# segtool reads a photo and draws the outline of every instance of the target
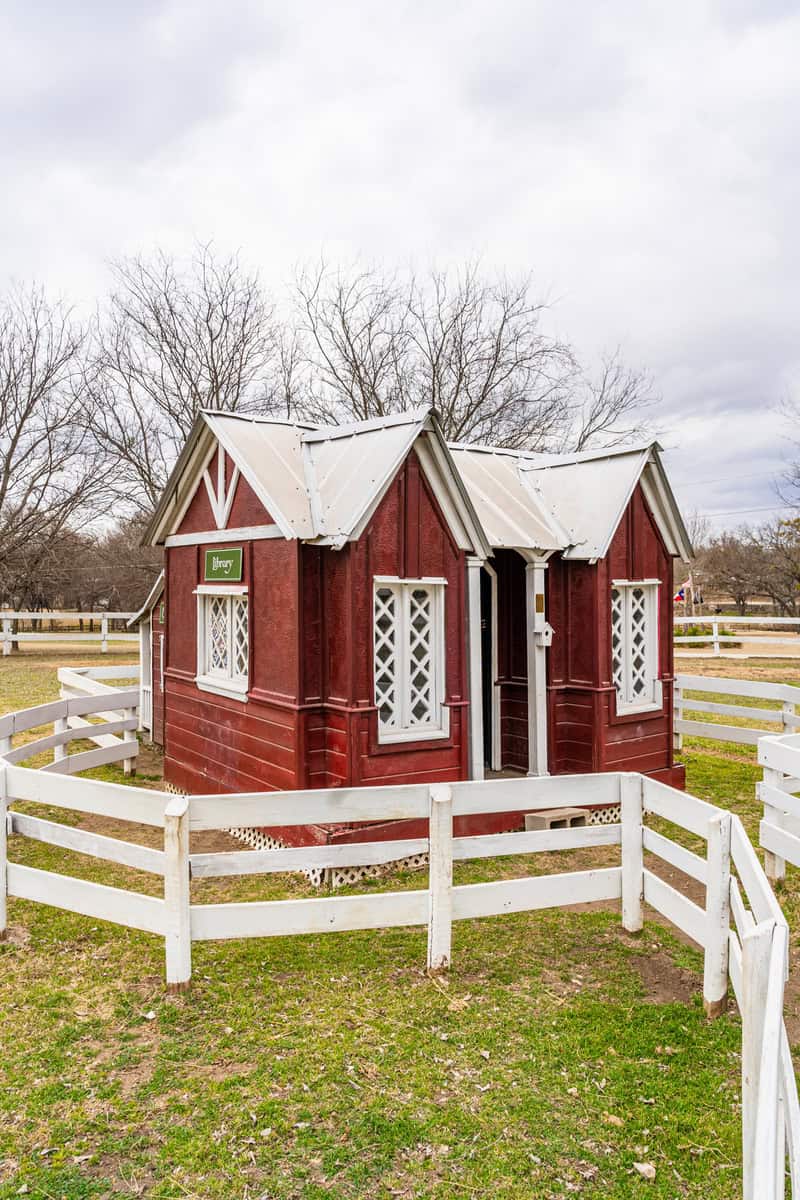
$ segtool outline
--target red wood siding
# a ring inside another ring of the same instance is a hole
[[[465,778],[467,773],[466,725],[463,710],[466,703],[465,624],[465,556],[453,542],[445,520],[425,480],[416,455],[412,452],[388,489],[360,539],[339,550],[302,546],[302,670],[309,786],[334,786]],[[373,576],[445,577],[446,701],[450,709],[450,733],[447,739],[390,745],[378,744],[377,711],[373,702],[372,654]]]
[[[243,548],[243,581],[248,587],[250,627],[250,689],[246,703],[202,691],[195,684],[197,644],[197,601],[194,590],[202,579],[205,545],[170,548],[166,551],[170,626],[166,673],[166,779],[180,788],[196,791],[267,790],[463,778],[467,775],[465,625],[465,556],[454,543],[413,451],[388,489],[360,540],[339,550],[277,539],[224,543]],[[380,746],[372,678],[372,579],[376,575],[445,577],[446,700],[450,708],[450,731],[447,739]],[[260,525],[270,518],[241,480],[229,522],[233,526]],[[179,532],[214,528],[204,485],[194,495]]]
[[[552,557],[546,572],[547,618],[555,631],[548,657],[549,766],[552,773],[578,773],[608,770],[640,770],[680,784],[683,770],[673,766],[672,733],[673,656],[671,594],[672,563],[642,494],[638,487],[612,541],[608,556],[596,565]],[[663,707],[654,713],[618,717],[611,677],[610,623],[611,581],[617,578],[662,580],[659,614],[659,667],[663,690]],[[501,766],[524,770],[528,768],[526,635],[525,630],[525,563],[517,553],[503,550],[495,555],[494,564],[498,574],[498,671],[501,701]]]
[[[250,699],[245,703],[197,689],[195,682],[197,663],[197,598],[194,591],[203,578],[205,551],[215,544],[167,548],[166,555],[168,634],[165,674],[165,778],[177,787],[195,791],[271,790],[297,786],[297,710],[299,659],[296,604],[298,572],[298,544],[278,538],[242,542],[232,539],[224,545],[243,548],[243,582],[248,586],[250,642]],[[272,520],[245,480],[239,478],[229,520],[230,527],[272,524]],[[216,527],[204,483],[199,484],[178,531],[201,533]],[[210,466],[211,481],[216,482],[216,458]],[[231,463],[226,458],[226,480],[231,479]]]
[[[497,572],[498,614],[498,681],[500,690],[501,752],[501,766],[528,771],[527,696],[527,654],[525,616],[525,562],[516,551],[497,551],[492,562]]]
[[[601,706],[600,723],[603,734],[600,743],[600,770],[624,769],[648,773],[673,767],[672,708],[673,678],[673,629],[671,561],[641,491],[638,487],[613,540],[608,556],[598,566],[599,588],[605,604],[599,629]],[[654,713],[618,716],[616,712],[616,694],[611,682],[610,609],[611,586],[614,579],[640,579],[657,578],[663,582],[659,590],[659,672],[663,688],[662,708]]]
[[[239,477],[230,514],[227,524],[232,528],[270,524],[274,521],[245,479]],[[216,526],[205,483],[201,477],[180,524],[179,533],[196,533],[214,530]],[[217,451],[211,459],[208,470],[214,489],[217,482]],[[232,478],[233,468],[230,458],[225,454],[225,473],[226,487]]]

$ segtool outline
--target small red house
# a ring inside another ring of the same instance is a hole
[[[194,793],[270,790],[481,778],[485,771],[513,769],[534,774],[636,769],[680,785],[682,776],[672,759],[672,560],[692,554],[656,445],[555,458],[483,447],[446,445],[433,412],[420,411],[349,426],[323,427],[211,412],[200,414],[146,535],[165,550],[164,593],[152,611],[165,616],[162,696],[153,695],[153,729],[162,721],[166,780]]]

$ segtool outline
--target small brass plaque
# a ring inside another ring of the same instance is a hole
[[[538,613],[544,613],[545,609],[545,596],[541,593],[537,593],[535,597],[535,611]]]

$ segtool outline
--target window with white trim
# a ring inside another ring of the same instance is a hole
[[[662,702],[661,687],[658,675],[658,581],[614,581],[611,594],[611,634],[612,678],[617,694],[617,711],[621,713],[660,707]]]
[[[199,592],[197,685],[203,689],[244,697],[248,688],[249,662],[248,601],[246,592]]]
[[[444,581],[378,579],[374,586],[373,615],[373,651],[374,701],[378,711],[379,741],[384,742],[420,739],[447,735],[448,710],[444,706]]]

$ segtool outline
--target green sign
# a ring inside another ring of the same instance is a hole
[[[239,582],[242,578],[242,548],[210,550],[205,551],[205,569],[204,578],[205,582],[214,581],[230,581]]]

